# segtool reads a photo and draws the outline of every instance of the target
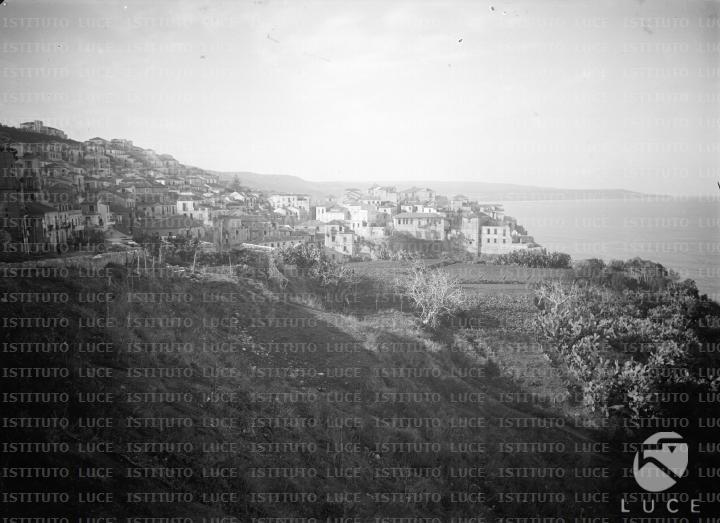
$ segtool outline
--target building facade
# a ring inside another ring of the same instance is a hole
[[[396,231],[408,234],[418,239],[431,240],[446,240],[446,220],[444,216],[436,213],[409,213],[405,212],[393,216],[393,226]]]

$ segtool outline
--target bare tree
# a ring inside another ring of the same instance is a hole
[[[451,316],[463,308],[467,302],[467,298],[457,280],[442,270],[429,270],[420,263],[414,263],[411,268],[409,275],[399,281],[399,288],[410,300],[419,313],[422,323],[431,327],[436,327],[440,319],[446,316]]]

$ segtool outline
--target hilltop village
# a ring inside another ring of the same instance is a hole
[[[301,244],[314,245],[341,259],[377,259],[387,255],[387,245],[400,240],[406,245],[433,244],[465,252],[472,256],[505,254],[513,251],[541,249],[515,219],[505,215],[501,205],[480,203],[460,194],[447,197],[425,187],[402,188],[374,185],[366,189],[347,188],[341,196],[312,197],[306,194],[262,191],[244,186],[239,178],[230,179],[204,169],[183,165],[172,156],[136,146],[131,140],[94,138],[81,142],[69,139],[63,131],[45,126],[41,120],[14,127],[0,126],[0,214],[3,218],[0,236],[5,252],[36,253],[63,253],[93,243],[122,247],[136,244],[135,239],[197,238],[207,250],[224,250],[249,245],[274,249]]]

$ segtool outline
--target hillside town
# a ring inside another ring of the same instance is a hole
[[[427,187],[398,188],[394,186],[373,185],[367,189],[347,188],[342,195],[328,195],[322,199],[304,194],[265,191],[243,185],[242,180],[182,164],[172,156],[134,145],[131,140],[94,138],[81,142],[70,140],[64,132],[34,120],[16,127],[0,126],[0,214],[3,218],[0,234],[4,252],[58,255],[100,244],[121,248],[136,245],[138,240],[179,238],[196,239],[208,250],[222,251],[249,245],[272,249],[302,244],[314,245],[341,259],[379,259],[387,255],[394,241],[441,245],[443,249],[455,249],[476,257],[540,248],[515,219],[505,215],[502,205],[478,202],[463,195],[444,196]]]

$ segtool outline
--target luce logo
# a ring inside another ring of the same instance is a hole
[[[634,478],[640,487],[649,492],[659,492],[664,491],[676,484],[686,471],[688,464],[688,444],[684,442],[682,436],[674,432],[659,432],[651,436],[644,441],[641,448],[635,455],[633,465]]]

